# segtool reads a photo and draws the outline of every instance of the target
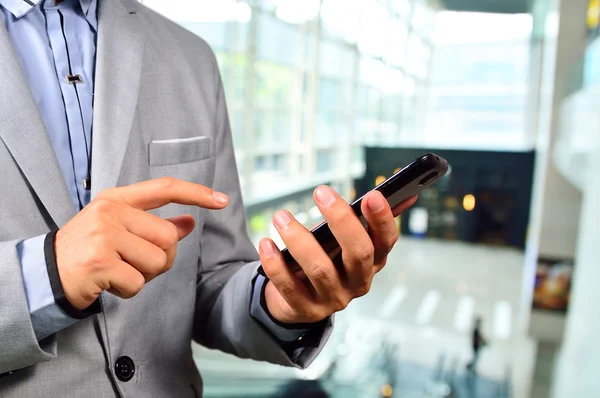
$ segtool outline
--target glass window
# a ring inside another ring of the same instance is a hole
[[[391,10],[400,15],[405,19],[406,19],[410,16],[411,8],[411,4],[410,0],[390,0],[390,6]]]
[[[198,22],[181,22],[180,25],[201,37],[209,43],[215,51],[225,50],[226,46],[226,26],[224,23]]]
[[[361,144],[381,144],[393,142],[406,126],[413,125],[418,118],[421,83],[428,73],[430,48],[426,30],[434,24],[426,21],[432,14],[422,0],[263,0],[256,2],[233,0],[143,0],[146,4],[171,18],[206,40],[216,52],[225,88],[236,154],[245,158],[241,170],[246,199],[256,203],[262,195],[272,197],[278,192],[292,191],[301,184],[291,182],[302,181],[307,184],[318,173],[331,171],[337,167],[351,169],[350,164],[363,162]],[[350,153],[346,153],[348,147],[337,145],[340,139],[351,140]],[[270,184],[270,189],[253,189],[266,183]],[[410,22],[414,7],[417,20]],[[347,174],[344,179],[353,179],[359,176]],[[409,36],[410,26],[418,28]],[[316,22],[320,18],[320,32]],[[445,104],[440,98],[438,105]]]
[[[528,144],[525,118],[528,95],[528,87],[530,44],[530,32],[526,30],[527,19],[522,16],[448,13],[443,12],[439,15],[435,54],[430,75],[430,95],[424,136],[428,141],[447,142],[464,147],[504,147],[513,148]],[[503,38],[506,34],[506,26],[514,26],[511,37]],[[486,30],[474,29],[484,26]]]
[[[279,0],[275,9],[275,15],[280,19],[290,24],[299,25],[315,19],[318,17],[320,4],[320,0],[304,0],[300,1],[292,0]]]
[[[262,155],[263,156],[259,156],[255,157],[254,162],[254,167],[256,171],[264,171],[268,169],[268,156]]]
[[[317,120],[316,133],[314,139],[315,145],[319,147],[329,147],[335,145],[335,138],[338,132],[338,119],[335,113],[331,112],[320,112],[317,116]]]
[[[323,25],[323,29],[326,36],[331,37],[340,38],[350,43],[356,43],[359,32],[359,27],[361,4],[361,0],[323,0],[322,4],[321,15]]]
[[[259,155],[254,158],[254,165],[255,171],[259,172],[264,171],[284,171],[286,168],[285,161],[285,155],[281,154],[275,154],[271,155]]]
[[[179,22],[206,22],[223,23],[229,21],[240,21],[248,22],[252,16],[252,11],[250,7],[247,3],[234,0],[173,0],[169,1],[161,0],[143,0],[140,2],[170,19]]]
[[[245,54],[216,53],[219,64],[221,74],[225,83],[225,87],[226,95],[229,107],[242,106],[242,104],[245,100],[245,92],[247,84],[247,58]]]
[[[261,14],[259,17],[257,47],[257,55],[258,59],[286,65],[294,66],[300,63],[303,55],[302,48],[302,38],[300,30],[296,27],[279,20],[271,15]]]
[[[291,140],[293,125],[292,126],[293,118],[289,111],[281,111],[257,110],[256,115],[256,133],[255,138],[256,152],[289,151],[291,146]]]
[[[420,32],[424,30],[428,21],[429,15],[426,8],[424,4],[418,4],[418,3],[414,5],[414,8],[411,22],[414,29]]]
[[[320,51],[319,74],[342,79],[351,79],[354,74],[354,62],[355,56],[350,47],[345,46],[326,41],[321,43]]]
[[[259,107],[292,107],[303,99],[296,94],[299,84],[298,82],[300,77],[294,69],[274,63],[259,61],[255,64],[256,70],[257,88],[255,101]]]
[[[322,172],[330,171],[334,168],[333,161],[333,150],[329,149],[325,149],[321,150],[317,150],[316,157],[316,172]]]
[[[408,41],[407,70],[411,74],[418,76],[422,76],[427,73],[427,63],[429,56],[429,51],[427,46],[419,36],[415,34],[411,34]]]
[[[386,40],[389,13],[386,8],[375,0],[363,0],[361,12],[361,22],[360,29],[361,33],[357,41],[360,51],[368,55],[379,57],[383,55],[387,41]]]
[[[365,84],[379,88],[385,85],[385,81],[383,77],[384,72],[385,64],[378,60],[368,57],[364,57],[360,59],[359,74],[359,78],[360,82]]]
[[[388,41],[386,47],[384,56],[386,61],[395,66],[404,66],[407,48],[408,31],[408,27],[405,22],[395,17],[390,23],[388,36],[387,39]]]

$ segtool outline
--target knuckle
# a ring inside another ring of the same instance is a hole
[[[95,257],[101,257],[103,260],[108,254],[113,252],[112,236],[106,227],[102,225],[96,225],[91,227],[90,236],[91,236],[90,243],[90,253]]]
[[[350,300],[349,299],[346,295],[340,294],[336,296],[335,296],[333,300],[332,306],[333,311],[336,312],[342,311],[346,309],[349,304]]]
[[[388,256],[386,255],[379,255],[381,256],[377,256],[374,261],[374,264],[380,267],[384,267],[387,263],[388,259]]]
[[[397,231],[396,231],[390,235],[387,242],[387,246],[390,250],[398,243],[399,239],[399,235]]]
[[[83,262],[86,266],[90,272],[95,272],[99,271],[104,268],[107,262],[107,257],[106,252],[103,247],[94,246],[87,251],[86,252],[83,257]]]
[[[155,243],[162,249],[168,249],[173,247],[177,245],[179,240],[179,235],[177,227],[172,223],[168,221],[163,220],[162,224],[158,226],[157,234],[156,238],[157,240]]]
[[[95,218],[88,228],[88,235],[94,239],[94,245],[101,245],[105,243],[107,231],[108,229],[102,219]]]
[[[104,190],[100,191],[96,197],[96,200],[104,200],[114,196],[116,188],[108,188]]]
[[[168,226],[166,230],[165,240],[169,247],[177,245],[179,240],[179,234],[178,229],[175,225],[175,224],[168,222]]]
[[[330,263],[324,262],[319,263],[315,262],[307,265],[305,272],[308,272],[314,278],[318,280],[330,280],[334,271],[333,267]]]
[[[371,287],[369,282],[365,282],[365,283],[357,287],[354,291],[354,297],[357,298],[362,297],[369,293]]]
[[[293,285],[289,283],[279,283],[279,286],[276,285],[277,289],[280,293],[282,297],[289,298],[295,297],[296,291]]]
[[[328,315],[324,309],[319,307],[320,306],[307,306],[307,308],[303,308],[302,310],[302,314],[304,318],[311,321],[312,322],[317,322],[327,317]]]
[[[175,263],[175,259],[174,258],[170,261],[167,261],[163,267],[162,268],[160,272],[161,273],[167,272],[173,268]]]
[[[374,259],[374,246],[371,244],[367,244],[360,246],[353,251],[353,257],[357,263],[364,264],[369,264],[373,263]]]
[[[156,256],[157,268],[160,269],[168,268],[172,267],[172,264],[169,264],[169,259],[168,255],[165,251],[161,250],[158,250]]]
[[[283,275],[283,270],[282,272],[281,267],[279,267],[269,261],[263,261],[262,263],[263,269],[271,281],[279,281],[282,275]]]
[[[158,178],[155,181],[158,187],[162,189],[167,188],[168,188],[174,185],[175,181],[176,180],[172,177],[166,176]]]
[[[145,284],[145,279],[143,275],[139,274],[139,277],[132,281],[132,285],[131,286],[133,295],[135,295],[141,291]]]
[[[142,274],[138,274],[135,278],[131,278],[127,286],[120,290],[121,294],[126,298],[131,298],[137,295],[141,291],[145,284],[145,279]]]
[[[100,217],[105,215],[113,211],[116,206],[114,202],[104,198],[97,199],[91,204],[90,209],[96,217]]]
[[[152,260],[149,264],[150,273],[156,275],[161,273],[171,268],[173,264],[169,264],[169,260],[168,256],[166,252],[162,250],[156,250],[152,255]]]
[[[80,289],[79,294],[80,297],[86,302],[87,302],[91,303],[95,301],[98,296],[97,295],[97,294],[92,292],[88,290]]]

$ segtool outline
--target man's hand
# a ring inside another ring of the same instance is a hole
[[[341,258],[343,265],[339,271],[311,233],[292,217],[289,212],[281,211],[275,214],[274,223],[289,251],[301,267],[305,276],[300,276],[291,272],[273,241],[269,239],[261,240],[260,251],[263,269],[270,280],[265,289],[265,299],[269,311],[274,318],[285,323],[312,323],[320,321],[343,309],[355,298],[360,297],[369,292],[373,276],[384,267],[389,253],[399,238],[394,218],[414,204],[417,197],[410,198],[392,210],[380,192],[369,193],[362,202],[362,211],[369,228],[367,232],[349,205],[329,187],[321,186],[315,192],[315,201],[339,244],[342,250]]]
[[[91,305],[104,290],[123,298],[130,298],[136,295],[147,282],[170,269],[174,263],[178,242],[191,233],[195,226],[194,218],[188,214],[165,220],[146,212],[172,203],[197,206],[209,209],[222,209],[228,205],[228,196],[200,185],[171,178],[160,178],[124,187],[105,190],[62,228],[56,234],[55,247],[58,269],[65,296],[74,307],[81,310]]]

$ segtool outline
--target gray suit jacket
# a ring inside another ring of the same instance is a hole
[[[169,205],[154,212],[161,217],[169,217],[186,212],[196,216],[197,228],[180,245],[176,263],[171,271],[151,282],[132,300],[122,300],[109,294],[101,295],[104,311],[38,343],[33,332],[16,247],[18,241],[46,233],[65,224],[75,213],[50,142],[5,29],[0,25],[0,256],[0,374],[16,370],[14,374],[0,378],[0,397],[113,397],[117,395],[132,397],[194,397],[202,394],[202,382],[192,358],[191,340],[239,356],[286,365],[306,366],[315,358],[321,347],[307,348],[294,364],[277,343],[249,314],[252,280],[256,274],[257,255],[246,233],[245,219],[222,84],[213,51],[202,40],[132,0],[101,0],[99,10],[92,171],[92,198],[101,190],[163,176],[172,176],[212,187],[230,195],[231,203],[224,211],[210,211],[197,208]],[[115,377],[115,360],[127,355],[135,361],[136,371],[133,380],[123,383]],[[324,330],[321,346],[331,332]]]

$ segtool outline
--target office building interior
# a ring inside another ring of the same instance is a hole
[[[447,158],[451,167],[444,179],[421,194],[417,203],[398,220],[401,239],[367,295],[336,316],[334,333],[322,353],[308,370],[299,370],[243,360],[194,345],[195,357],[204,379],[205,397],[334,397],[583,398],[600,396],[600,317],[597,309],[600,243],[597,225],[600,221],[600,114],[595,108],[600,102],[600,0],[145,0],[141,1],[208,41],[217,55],[225,87],[247,215],[249,234],[256,245],[265,235],[282,244],[270,220],[275,210],[287,209],[308,228],[322,220],[311,194],[319,184],[329,184],[351,202],[423,153],[433,152]],[[481,331],[487,340],[475,372],[469,370],[474,319],[481,318]]]

